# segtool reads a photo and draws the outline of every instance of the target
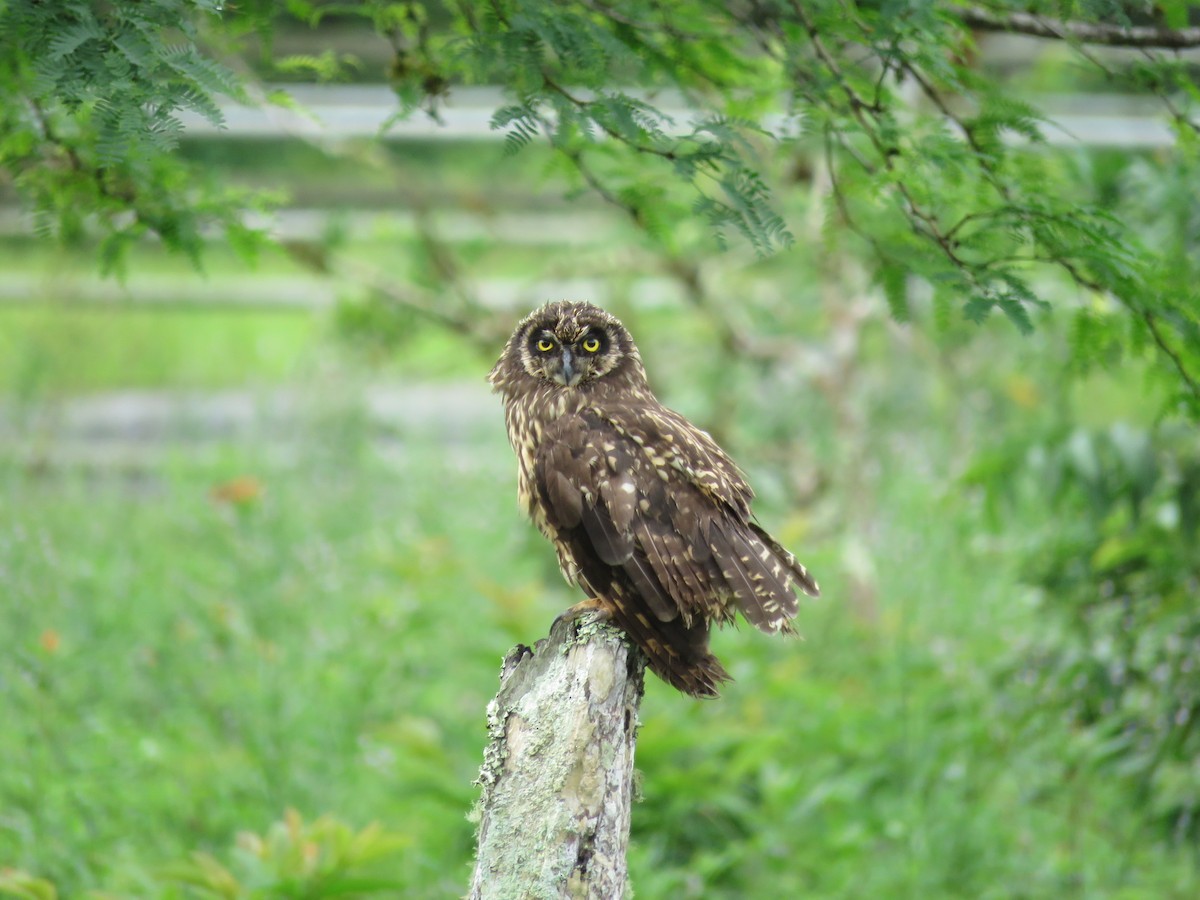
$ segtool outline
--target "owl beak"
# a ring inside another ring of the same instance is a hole
[[[564,347],[561,356],[561,367],[558,373],[554,374],[554,380],[563,385],[569,387],[575,386],[582,379],[582,373],[575,368],[573,362],[573,356],[570,350]]]

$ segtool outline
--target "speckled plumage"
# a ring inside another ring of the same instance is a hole
[[[555,545],[562,574],[598,601],[646,654],[651,670],[680,690],[696,696],[713,696],[728,674],[708,649],[709,626],[732,621],[737,611],[763,632],[789,632],[798,607],[796,588],[816,597],[819,587],[803,566],[750,518],[753,493],[738,469],[708,434],[658,402],[649,389],[639,353],[629,333],[617,319],[589,303],[556,302],[537,309],[518,324],[488,380],[503,397],[509,438],[518,458],[518,500],[540,530]]]

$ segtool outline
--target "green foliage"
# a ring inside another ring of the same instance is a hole
[[[7,869],[0,869],[0,896],[13,897],[19,900],[57,900],[58,892],[53,883],[45,879],[36,877],[23,870]]]
[[[687,245],[672,226],[688,217],[703,218],[722,247],[735,233],[762,255],[793,243],[792,231],[778,204],[786,192],[780,174],[789,159],[819,155],[832,178],[831,216],[835,229],[855,235],[871,269],[880,273],[893,314],[906,315],[899,271],[931,283],[942,307],[978,324],[997,311],[1026,334],[1064,281],[1119,308],[1106,340],[1154,357],[1182,412],[1200,416],[1200,301],[1193,287],[1200,272],[1193,227],[1159,243],[1132,225],[1141,215],[1116,216],[1093,196],[1070,156],[1045,148],[1046,118],[1004,81],[977,67],[971,29],[954,4],[761,3],[750,9],[698,0],[687,3],[616,2],[553,4],[511,1],[476,5],[366,4],[361,11],[398,42],[400,58],[420,60],[400,66],[395,83],[408,108],[434,108],[446,84],[500,82],[515,98],[492,119],[514,153],[543,137],[576,168],[580,183],[625,211],[662,253],[677,256]],[[1133,83],[1161,97],[1180,134],[1177,150],[1147,164],[1159,169],[1155,181],[1182,214],[1200,171],[1195,124],[1182,100],[1196,93],[1189,71],[1176,60],[1149,51],[1136,61],[1116,68],[1081,47],[1078,58],[1115,84]],[[695,122],[672,122],[661,112],[653,91],[674,90],[695,110]],[[803,126],[801,140],[779,139],[786,129],[763,123],[781,113]],[[1114,23],[1112,10],[1071,8],[1078,21]],[[1128,194],[1129,206],[1160,212],[1144,195]],[[993,3],[987,7],[998,19],[1024,6]]]
[[[1009,464],[988,474],[992,490],[1034,489],[1048,498],[1053,527],[1040,532],[1027,557],[1025,577],[1040,589],[1045,629],[1023,649],[1018,682],[1032,682],[1029,730],[1047,727],[1047,719],[1057,717],[1081,731],[1071,757],[1120,778],[1172,838],[1191,845],[1200,830],[1200,776],[1194,763],[1200,755],[1200,735],[1194,727],[1200,708],[1200,557],[1196,552],[1200,531],[1200,446],[1193,431],[1145,431],[1118,424],[1104,431],[1075,431],[1059,441],[1037,445],[1008,457]]]
[[[180,112],[191,111],[220,126],[219,97],[246,98],[234,73],[199,51],[202,30],[220,20],[221,4],[207,0],[166,0],[100,5],[83,2],[47,3],[13,0],[0,6],[0,162],[34,214],[37,232],[74,242],[92,231],[99,239],[102,268],[120,272],[130,242],[149,233],[199,262],[207,227],[243,253],[251,253],[262,237],[241,223],[243,210],[256,204],[253,194],[217,184],[175,156],[182,129]]]
[[[227,867],[209,854],[194,853],[188,860],[162,867],[160,877],[164,887],[172,884],[191,888],[190,894],[200,897],[234,900],[241,898],[355,898],[394,895],[403,885],[380,874],[380,866],[413,844],[411,836],[390,834],[376,823],[358,831],[328,815],[306,823],[296,810],[288,810],[282,821],[272,825],[265,836],[248,833],[239,834],[233,864]]]
[[[390,833],[375,823],[359,831],[328,815],[307,823],[295,810],[287,810],[282,821],[273,824],[264,836],[244,831],[239,834],[227,865],[211,853],[193,852],[186,859],[156,867],[140,886],[139,894],[158,897],[210,898],[214,900],[280,900],[302,897],[311,900],[392,896],[404,886],[380,873],[413,843],[410,836]],[[0,895],[25,900],[57,900],[59,893],[53,883],[18,869],[0,870]],[[85,896],[98,900],[117,896],[106,892],[87,891]]]
[[[627,212],[654,239],[669,247],[671,241],[653,225],[658,218],[675,219],[687,214],[687,195],[691,195],[691,211],[707,220],[723,243],[725,230],[736,231],[763,254],[794,240],[773,202],[760,173],[761,165],[753,139],[764,134],[760,125],[737,114],[766,96],[752,86],[761,70],[752,53],[720,55],[725,66],[739,77],[740,94],[689,127],[677,124],[651,103],[613,85],[658,86],[697,74],[679,69],[689,50],[677,45],[680,38],[638,26],[635,11],[612,8],[600,16],[593,7],[520,2],[494,5],[476,22],[461,23],[473,33],[465,56],[447,55],[447,78],[470,81],[500,79],[520,101],[497,112],[492,127],[507,130],[506,143],[514,153],[542,135],[575,166],[584,182]],[[620,150],[618,167],[605,169],[615,159],[602,145],[615,141]],[[664,182],[688,188],[678,196],[662,192]]]
[[[700,0],[678,3],[608,0],[548,4],[535,0],[453,4],[379,0],[353,4],[291,0],[285,13],[315,27],[336,18],[367,22],[394,49],[389,75],[406,114],[421,108],[436,118],[446,91],[457,85],[499,83],[511,98],[492,120],[513,153],[543,139],[573,171],[574,183],[622,209],[652,247],[670,259],[738,240],[763,255],[793,244],[785,173],[796,160],[819,161],[830,177],[830,230],[847,234],[885,287],[891,310],[903,316],[897,270],[931,284],[941,310],[978,323],[997,312],[1027,334],[1064,283],[1118,310],[1086,333],[1154,360],[1180,411],[1200,417],[1200,303],[1192,189],[1200,175],[1200,132],[1191,110],[1199,92],[1186,63],[1150,49],[1122,62],[1068,42],[1078,61],[1109,83],[1159,97],[1179,136],[1174,150],[1148,162],[1171,215],[1131,193],[1127,200],[1178,226],[1161,242],[1097,200],[1071,155],[1045,147],[1047,119],[1002,78],[978,67],[972,16],[987,14],[999,29],[1026,5],[1002,0],[978,4],[776,3],[742,5]],[[251,34],[269,51],[279,8],[258,0],[229,13],[201,0],[50,4],[22,0],[3,7],[0,156],[47,231],[73,237],[98,223],[105,266],[118,267],[130,240],[147,231],[197,257],[204,225],[214,223],[234,245],[250,248],[255,240],[237,214],[252,199],[208,184],[173,154],[184,108],[219,122],[216,97],[243,97],[240,82],[212,58]],[[272,71],[335,79],[359,65],[354,57],[328,52],[276,59]],[[1081,25],[1114,27],[1128,19],[1119,4],[1055,7]],[[674,121],[662,111],[667,96],[687,104],[689,121]],[[679,224],[696,218],[710,225],[709,239],[699,241]],[[1166,22],[1185,21],[1185,3],[1162,10]]]
[[[1063,275],[1090,294],[1106,296],[1124,309],[1119,325],[1145,331],[1165,373],[1179,388],[1178,394],[1195,410],[1200,363],[1194,338],[1200,314],[1194,291],[1184,286],[1197,278],[1196,259],[1166,252],[1166,247],[1140,238],[1128,224],[1095,204],[1067,160],[1036,146],[1043,141],[1044,120],[1034,107],[1011,96],[1005,83],[980,73],[963,59],[973,51],[958,19],[933,5],[903,9],[821,5],[800,19],[817,55],[799,41],[789,65],[802,70],[803,98],[814,110],[832,173],[839,224],[858,233],[882,272],[898,268],[923,276],[959,304],[967,319],[979,322],[998,309],[1024,333],[1033,329],[1032,311],[1047,304],[1043,271]],[[900,85],[914,85],[933,114],[901,122],[910,113],[897,93]],[[1183,166],[1196,178],[1197,158],[1186,140],[1167,166]],[[878,65],[847,68],[846,59],[852,48],[865,49]],[[1183,280],[1164,290],[1156,286],[1164,277]],[[1169,64],[1145,63],[1157,71]]]

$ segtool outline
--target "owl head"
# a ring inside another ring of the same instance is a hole
[[[629,333],[619,320],[593,304],[585,302],[557,301],[537,309],[519,323],[488,379],[497,390],[510,394],[528,378],[569,390],[586,390],[603,380],[622,379],[628,387],[645,385],[645,376],[638,351]]]

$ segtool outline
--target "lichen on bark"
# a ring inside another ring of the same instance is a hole
[[[475,815],[479,822],[477,858],[470,894],[472,900],[506,900],[510,898],[618,898],[627,894],[626,854],[631,804],[634,794],[634,751],[643,681],[643,659],[619,631],[590,614],[556,621],[548,637],[531,649],[520,645],[504,659],[500,690],[486,710],[489,739],[479,777],[481,796]]]

